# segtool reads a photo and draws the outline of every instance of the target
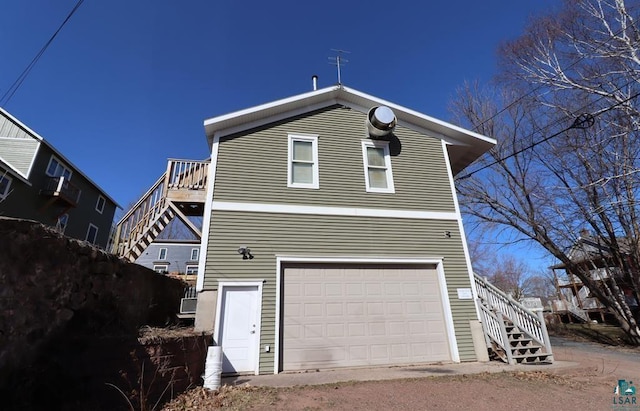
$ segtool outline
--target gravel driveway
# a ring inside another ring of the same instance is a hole
[[[216,395],[198,389],[182,397],[182,406],[177,402],[168,405],[164,410],[211,410],[215,409],[296,410],[483,410],[491,411],[511,410],[566,410],[571,411],[600,410],[611,410],[640,411],[640,404],[632,404],[634,396],[614,396],[614,390],[620,380],[624,380],[632,386],[640,385],[640,349],[627,349],[553,338],[552,343],[555,359],[560,362],[569,362],[560,367],[546,368],[533,365],[517,368],[512,371],[434,376],[376,381],[357,381],[290,387],[249,387],[224,389]]]

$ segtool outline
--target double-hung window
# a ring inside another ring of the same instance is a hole
[[[190,261],[197,261],[199,256],[199,248],[192,248],[191,250]]]
[[[160,248],[159,251],[158,260],[166,260],[167,256],[167,248]]]
[[[318,135],[309,135],[289,134],[288,155],[288,187],[303,188],[310,188],[315,189],[319,188],[318,157]]]
[[[362,140],[364,172],[365,174],[366,192],[395,193],[389,148],[389,142],[385,141],[369,140]]]

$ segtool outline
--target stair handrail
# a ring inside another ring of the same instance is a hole
[[[588,315],[585,311],[569,301],[568,302],[567,300],[565,305],[568,311],[575,316],[580,319],[586,322],[587,323],[590,321],[590,317]]]
[[[474,273],[478,296],[482,303],[487,305],[487,308],[495,310],[503,315],[508,319],[523,332],[546,348],[551,354],[549,340],[542,312],[535,313],[528,309],[482,277]]]

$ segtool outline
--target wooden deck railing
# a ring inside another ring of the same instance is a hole
[[[117,224],[113,252],[121,256],[127,255],[143,236],[149,235],[149,231],[170,206],[167,200],[167,193],[172,190],[186,189],[193,190],[206,190],[208,167],[209,161],[198,161],[170,159],[165,172],[144,195],[140,198],[120,220]]]

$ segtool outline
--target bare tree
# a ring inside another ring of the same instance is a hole
[[[536,242],[578,277],[615,316],[632,341],[640,345],[640,330],[623,291],[630,291],[637,301],[640,288],[640,229],[638,196],[640,191],[640,113],[637,98],[640,93],[640,28],[636,21],[638,2],[618,0],[566,0],[560,13],[533,20],[523,37],[504,45],[501,50],[499,83],[487,92],[468,84],[461,92],[453,107],[461,122],[481,133],[495,137],[499,142],[496,148],[478,163],[477,171],[458,177],[457,185],[463,210],[475,222],[494,229],[507,227],[517,233],[519,238]],[[588,228],[599,245],[600,254],[578,262],[569,252],[584,228]]]

